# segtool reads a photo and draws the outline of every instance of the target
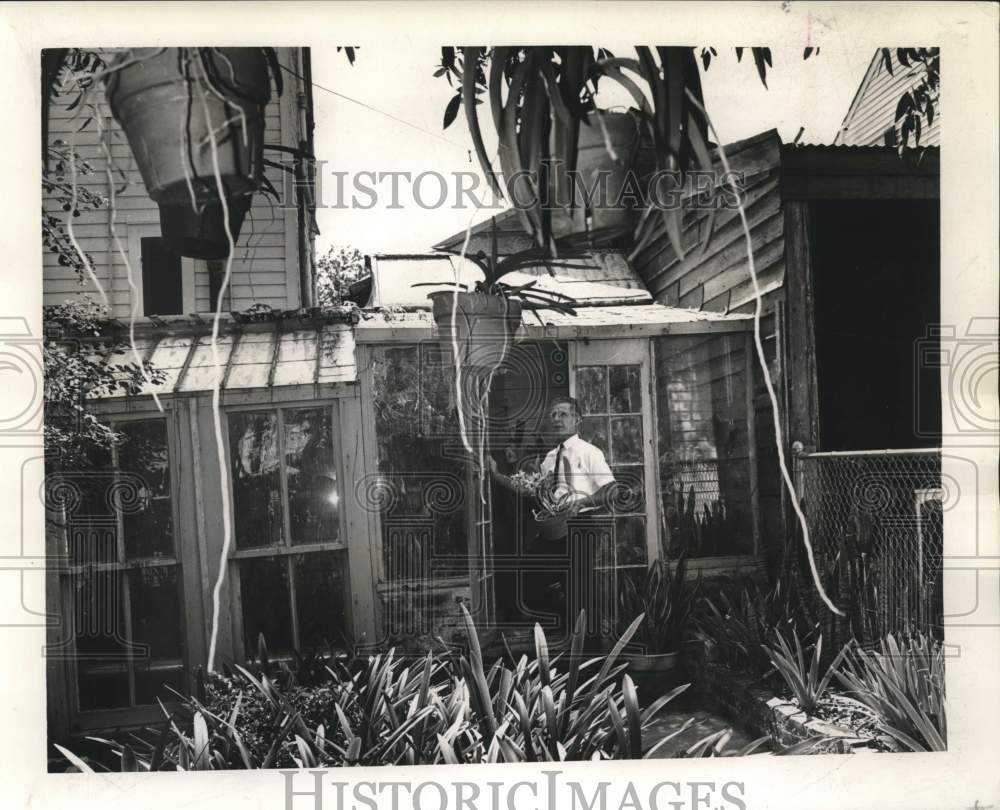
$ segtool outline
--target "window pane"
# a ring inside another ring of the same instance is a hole
[[[331,406],[318,408],[284,411],[285,434],[284,442],[291,542],[295,544],[335,542],[339,535],[339,492],[335,459]]]
[[[127,559],[148,557],[173,556],[172,515],[166,423],[163,419],[119,423],[114,426],[126,439],[117,449],[118,465],[118,480],[110,494],[112,506],[122,515],[125,553]]]
[[[603,414],[608,412],[606,370],[604,366],[592,366],[577,368],[577,377],[576,396],[583,414]]]
[[[461,447],[454,401],[452,370],[437,347],[381,347],[373,351],[374,403],[380,478],[361,489],[362,507],[377,510],[381,517],[384,570],[388,580],[416,577],[468,574],[468,538],[465,512],[471,503],[465,494],[463,463],[455,457],[455,447]]]
[[[128,647],[125,634],[122,581],[124,574],[119,571],[102,571],[73,577],[71,583],[73,606],[75,649],[77,663],[79,706],[82,711],[129,706],[127,666]]]
[[[109,501],[109,496],[114,490],[115,474],[109,449],[91,447],[87,451],[79,469],[58,472],[52,477],[51,494],[56,509],[62,502],[66,509],[68,549],[71,562],[76,565],[118,562],[116,516]]]
[[[608,419],[604,416],[592,416],[584,417],[581,421],[579,431],[581,438],[600,448],[605,455],[609,457],[608,426]]]
[[[228,416],[236,547],[243,548],[282,544],[283,540],[280,476],[280,461],[277,416],[275,412],[231,412]]]
[[[133,658],[136,682],[136,704],[141,705],[155,703],[157,698],[164,700],[177,699],[165,686],[181,690],[183,685],[183,656],[177,567],[171,566],[139,569],[129,573],[133,641],[134,645],[144,645],[145,650],[136,649]]]
[[[747,418],[745,336],[741,335],[668,336],[654,340],[656,370],[658,443],[662,504],[668,553],[674,557],[682,551],[693,557],[748,553],[752,551]]]
[[[67,526],[71,563],[75,565],[85,565],[117,562],[117,526],[113,520],[98,521],[85,517],[74,517]]]
[[[299,630],[299,645],[302,650],[325,648],[327,642],[338,649],[342,648],[344,638],[350,636],[345,614],[346,580],[344,566],[344,552],[324,552],[296,555],[293,559],[296,595],[296,605]]]
[[[259,634],[263,634],[269,650],[277,652],[290,652],[293,647],[287,560],[283,558],[242,559],[239,563],[244,642],[247,656],[256,655]]]
[[[636,365],[609,366],[610,407],[612,413],[641,413],[641,407],[640,367]]]
[[[619,517],[615,519],[616,562],[617,567],[632,565],[647,565],[646,544],[645,519],[641,517]]]
[[[612,466],[616,484],[613,499],[613,509],[615,513],[642,513],[645,508],[645,479],[643,466]]]
[[[612,451],[610,461],[617,464],[626,463],[641,463],[643,458],[642,447],[642,425],[640,416],[632,416],[628,417],[611,417],[611,443]]]

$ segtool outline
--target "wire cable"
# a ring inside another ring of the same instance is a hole
[[[466,152],[471,161],[471,151],[468,147],[432,131],[373,106],[367,103],[306,79],[299,73],[279,63],[280,68],[313,87],[350,102],[435,138]]]

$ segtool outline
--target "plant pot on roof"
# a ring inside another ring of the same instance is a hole
[[[235,243],[252,195],[262,184],[263,172],[264,109],[270,98],[269,61],[273,68],[277,62],[271,48],[140,48],[123,52],[111,65],[106,92],[113,114],[125,132],[149,196],[160,205],[163,237],[181,254],[198,258],[221,258],[229,253],[219,187],[229,209],[229,228]],[[280,75],[274,71],[280,93]]]
[[[498,257],[496,223],[494,218],[491,236],[491,253],[488,257],[483,251],[467,257],[483,270],[484,279],[471,290],[464,286],[432,292],[429,296],[443,349],[451,356],[458,350],[456,363],[464,368],[487,374],[499,368],[513,343],[524,311],[551,310],[575,316],[574,299],[554,291],[538,289],[536,280],[519,285],[506,284],[500,279],[512,272],[546,266],[551,274],[554,267],[583,267],[587,265],[571,263],[572,256],[582,256],[578,250],[557,260],[550,259],[541,249],[532,249],[503,257]],[[415,286],[441,286],[450,282],[421,282]]]
[[[652,199],[647,190],[626,187],[642,139],[654,145],[657,171],[676,173],[681,180],[689,168],[712,169],[697,60],[692,48],[662,47],[636,47],[637,58],[618,58],[606,50],[582,46],[469,47],[443,47],[441,64],[436,73],[459,87],[445,110],[444,125],[448,126],[463,108],[479,162],[495,193],[512,201],[525,230],[549,255],[558,255],[563,246],[604,245],[632,232],[654,209],[648,205],[641,220],[627,202],[639,192]],[[498,141],[499,162],[506,188],[502,188],[484,142],[477,107],[485,93]],[[636,106],[626,114],[615,114],[597,107],[598,87],[605,78],[626,92]],[[679,207],[659,206],[665,230],[679,256],[684,253],[680,238],[682,211]],[[599,188],[603,174],[607,189],[590,202],[585,198],[590,189]]]

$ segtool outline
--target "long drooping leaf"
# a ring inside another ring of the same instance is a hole
[[[502,191],[484,144],[478,116],[476,93],[476,69],[478,64],[481,47],[464,47],[464,61],[462,81],[462,101],[474,149],[483,171],[492,190],[498,195],[502,196]]]

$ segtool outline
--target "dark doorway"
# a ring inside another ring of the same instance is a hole
[[[940,208],[937,200],[852,200],[814,202],[813,244],[817,381],[819,392],[820,450],[829,451],[939,447],[941,426],[940,369],[927,363],[938,343],[933,331],[940,320]]]

